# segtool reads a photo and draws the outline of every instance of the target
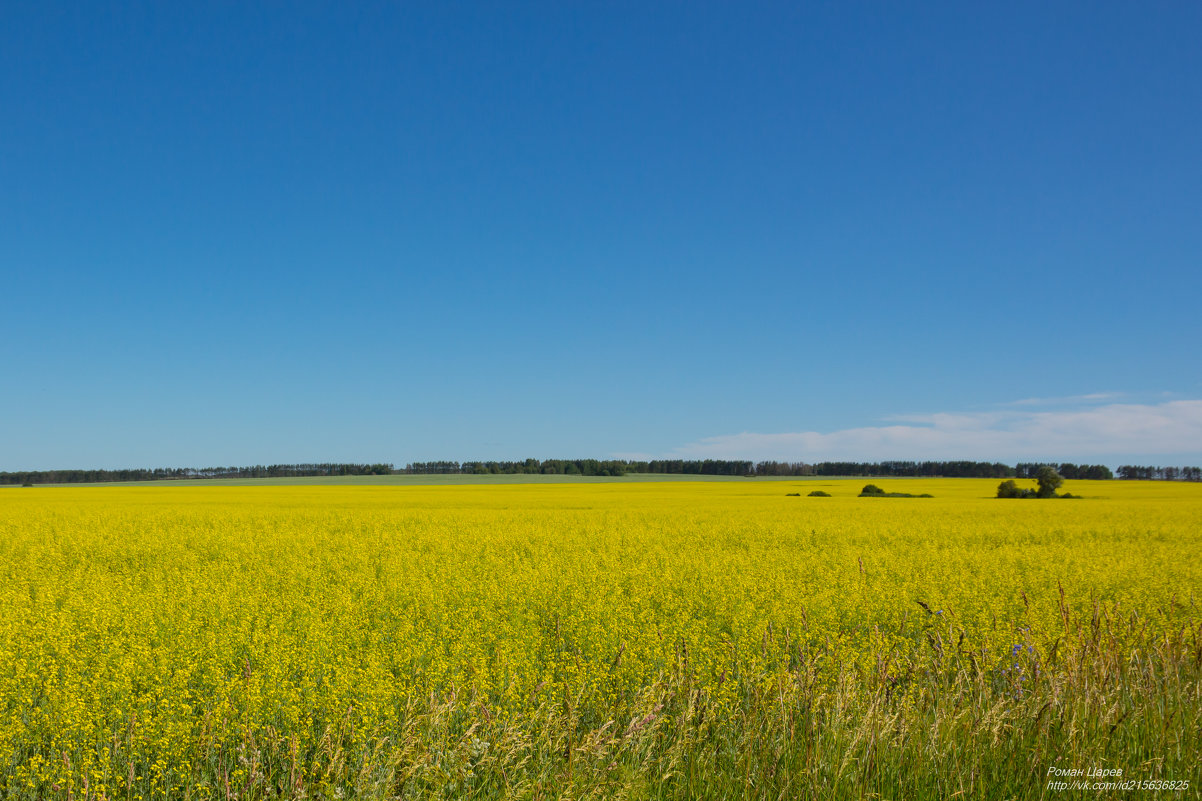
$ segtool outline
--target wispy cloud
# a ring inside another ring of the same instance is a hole
[[[1052,459],[1121,458],[1127,455],[1202,455],[1202,400],[1177,400],[1153,404],[1121,404],[1084,405],[1097,396],[1081,396],[1080,408],[1035,411],[1015,407],[998,411],[911,415],[894,418],[900,424],[846,429],[829,432],[743,433],[705,438],[676,449],[675,455],[685,458],[731,458],[791,460],[972,459]]]
[[[1125,397],[1124,393],[1114,392],[1101,392],[1080,395],[1040,398],[1036,397],[1017,400],[1006,405],[1013,406],[1051,406],[1080,405],[1104,403],[1110,401],[1117,401],[1121,398]]]

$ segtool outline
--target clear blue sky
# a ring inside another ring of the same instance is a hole
[[[1196,3],[798,4],[548,3],[311,4],[3,4],[0,22],[0,470],[283,462],[695,455],[806,459],[939,457],[1196,463],[1202,459],[1202,379],[1197,316],[1202,284],[1202,6]]]

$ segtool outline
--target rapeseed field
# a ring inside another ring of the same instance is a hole
[[[395,487],[377,486],[15,488],[0,491],[0,795],[12,799],[519,798],[1074,798],[1047,788],[1052,770],[1121,769],[1124,779],[1166,782],[1158,797],[1191,797],[1197,792],[1202,741],[1202,559],[1202,486],[1159,482],[1067,482],[1081,500],[997,500],[987,480],[878,480],[883,489],[932,494],[934,498],[856,498],[864,481],[743,481],[711,483]]]

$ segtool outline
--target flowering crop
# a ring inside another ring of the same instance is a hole
[[[1151,778],[1197,779],[1196,755],[1202,751],[1202,623],[1195,597],[1202,574],[1202,487],[1161,482],[1069,482],[1082,501],[1008,501],[993,499],[995,481],[947,480],[879,482],[926,498],[857,499],[862,481],[823,481],[405,487],[363,486],[40,488],[0,492],[0,798],[344,798],[546,796],[932,797],[1036,794],[1049,765],[1115,765]]]

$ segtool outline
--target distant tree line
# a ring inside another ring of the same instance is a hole
[[[42,471],[0,472],[0,484],[57,483],[87,483],[220,478],[258,478],[390,474],[394,472],[392,464],[307,463],[303,464],[285,464],[232,467],[127,469],[110,470],[92,469],[65,469]]]
[[[171,468],[104,470],[75,469],[40,471],[0,472],[0,484],[61,483],[82,483],[221,478],[258,478],[410,474],[548,474],[590,476],[620,476],[633,473],[734,476],[795,476],[1036,478],[1043,467],[1050,467],[1066,480],[1111,479],[1115,476],[1107,466],[1064,463],[1020,463],[1013,467],[998,462],[942,461],[826,462],[817,463],[737,460],[663,460],[529,459],[518,461],[446,461],[412,462],[399,469],[390,464],[318,463],[258,465],[238,467]],[[1198,467],[1146,467],[1125,465],[1117,470],[1121,479],[1202,481],[1202,470]]]
[[[598,460],[594,459],[564,460],[557,459],[541,460],[531,458],[523,461],[484,461],[409,463],[401,472],[408,474],[558,474],[588,476],[620,476],[632,471],[626,469],[626,462],[619,460]]]
[[[385,475],[393,474],[395,467],[391,464],[378,463],[372,464],[340,463],[304,463],[294,464],[259,465],[244,467],[213,467],[196,470],[189,478],[264,478],[318,476]]]
[[[812,475],[829,476],[922,477],[997,478],[1014,476],[1014,468],[1000,463],[965,461],[886,461],[873,463],[841,462],[824,462],[813,465]]]
[[[435,474],[473,474],[477,475],[500,474],[554,474],[588,476],[620,476],[633,472],[646,472],[631,468],[632,463],[624,460],[604,460],[590,459],[568,460],[556,459],[540,460],[531,458],[523,461],[467,461],[463,462],[445,461],[408,463],[399,473],[424,475]]]
[[[632,473],[746,476],[831,476],[988,478],[1035,477],[1040,467],[1051,466],[1067,479],[1110,479],[1114,477],[1110,469],[1102,465],[1025,463],[1013,466],[995,462],[947,461],[819,462],[821,463],[733,460],[559,460],[527,459],[523,461],[504,461],[462,462],[446,461],[410,463],[398,472],[409,474],[563,474],[590,476],[614,476]]]
[[[1059,464],[1051,463],[1019,463],[1015,469],[1014,477],[1021,478],[1038,479],[1042,468],[1050,468],[1064,479],[1075,480],[1107,480],[1115,478],[1113,472],[1107,467],[1103,465],[1094,465],[1063,463]]]
[[[1134,480],[1157,480],[1202,482],[1202,468],[1195,466],[1175,467],[1143,466],[1123,465],[1118,468],[1119,479]]]
[[[522,461],[453,462],[447,461],[409,463],[401,472],[408,474],[515,474],[564,474],[590,476],[614,476],[632,473],[739,476],[882,476],[1006,477],[1015,475],[1014,468],[998,463],[957,461],[949,462],[918,462],[896,461],[868,463],[848,462],[830,462],[816,463],[737,460],[594,460],[546,460],[529,459]]]

